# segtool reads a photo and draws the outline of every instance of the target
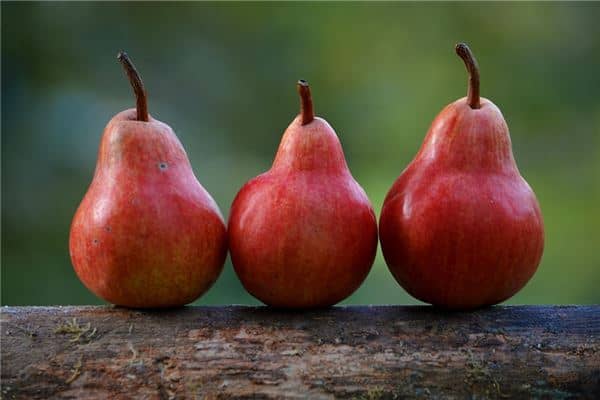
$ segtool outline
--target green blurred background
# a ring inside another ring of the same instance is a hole
[[[68,236],[71,219],[92,178],[98,144],[105,124],[116,113],[134,105],[133,95],[115,54],[125,48],[139,68],[148,90],[150,113],[174,128],[187,150],[197,177],[216,200],[226,218],[234,195],[244,182],[269,168],[281,136],[299,108],[294,82],[300,77],[310,81],[317,114],[326,118],[339,134],[351,170],[370,197],[378,214],[388,188],[416,153],[433,118],[448,103],[465,95],[467,77],[462,61],[454,55],[453,46],[456,41],[467,41],[480,61],[483,94],[500,106],[511,130],[515,156],[522,173],[538,195],[546,222],[546,249],[537,275],[509,303],[600,303],[600,4],[395,4],[205,3],[151,4],[85,3],[19,4],[2,2],[2,304],[95,304],[102,303],[84,288],[72,270],[68,250]],[[392,280],[379,251],[375,265],[365,283],[346,303],[416,303]],[[258,304],[241,287],[228,260],[220,280],[197,304]]]

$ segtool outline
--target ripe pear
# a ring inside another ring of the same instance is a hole
[[[223,218],[215,202],[195,177],[186,153],[176,135],[168,125],[153,118],[148,114],[146,94],[140,77],[127,55],[122,51],[118,57],[128,75],[137,99],[137,107],[118,113],[107,125],[102,136],[94,178],[73,219],[70,235],[70,254],[75,271],[86,287],[98,296],[113,304],[137,308],[158,308],[184,305],[198,298],[213,284],[221,272],[227,252],[226,230]]]
[[[350,173],[337,135],[325,120],[314,116],[310,90],[306,81],[299,81],[297,86],[301,99],[301,112],[291,123],[284,134],[271,169],[246,183],[233,201],[228,225],[230,250],[235,271],[248,292],[269,306],[284,308],[306,308],[325,307],[338,303],[356,290],[366,277],[373,263],[377,245],[377,231],[375,215],[368,197]]]
[[[467,45],[458,43],[455,51],[464,61],[469,73],[468,96],[452,103],[442,110],[433,122],[419,152],[393,185],[386,197],[381,214],[379,231],[384,258],[397,281],[413,296],[420,300],[440,307],[452,309],[470,309],[498,303],[508,299],[521,289],[535,273],[542,255],[544,243],[544,230],[542,216],[535,194],[519,172],[513,156],[509,130],[502,114],[496,105],[479,95],[479,71],[476,61]]]

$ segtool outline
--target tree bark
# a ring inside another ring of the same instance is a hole
[[[318,311],[290,312],[261,307],[188,307],[165,311],[137,311],[114,307],[3,307],[2,312],[1,339],[2,398],[116,399],[253,398],[378,399],[413,398],[600,398],[600,306],[531,306],[495,307],[467,313],[446,312],[427,307],[378,306],[366,307],[336,307]]]

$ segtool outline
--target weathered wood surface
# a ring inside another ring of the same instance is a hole
[[[208,398],[352,398],[356,399],[403,398],[600,398],[600,306],[530,307],[496,307],[469,313],[447,313],[427,307],[374,306],[370,307],[341,307],[309,312],[288,312],[259,307],[188,307],[175,310],[147,312],[110,307],[3,307],[2,312],[1,341],[2,398],[116,399],[137,398],[151,399]]]

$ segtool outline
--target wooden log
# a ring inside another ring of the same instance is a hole
[[[165,311],[135,311],[113,307],[3,307],[2,312],[1,339],[2,398],[116,399],[253,398],[376,399],[417,398],[600,398],[600,306],[529,306],[495,307],[468,313],[449,313],[426,307],[378,306],[366,307],[340,307],[308,312],[289,312],[260,307],[189,307]]]

